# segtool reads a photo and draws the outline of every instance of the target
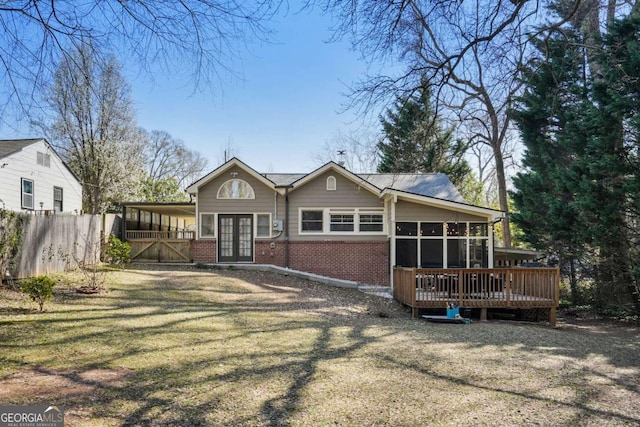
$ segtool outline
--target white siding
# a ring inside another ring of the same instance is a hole
[[[22,191],[21,184],[21,178],[32,180],[34,184],[34,209],[39,210],[41,201],[43,210],[53,210],[53,186],[63,188],[63,213],[69,213],[80,212],[82,208],[82,189],[80,184],[73,175],[65,166],[59,157],[46,144],[43,140],[34,143],[17,152],[0,159],[0,175],[0,198],[3,202],[5,208],[16,211],[22,211],[21,200]],[[37,152],[50,154],[50,167],[37,164]]]

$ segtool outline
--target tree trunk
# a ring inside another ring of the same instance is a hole
[[[496,172],[498,187],[498,193],[500,208],[505,214],[505,216],[502,221],[502,236],[503,246],[507,248],[511,247],[511,239],[509,223],[509,215],[508,198],[505,173],[504,162],[500,146],[497,142],[492,142],[492,148],[494,153],[494,157]]]

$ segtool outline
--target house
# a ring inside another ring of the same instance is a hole
[[[0,140],[0,206],[10,210],[26,212],[79,213],[82,209],[82,187],[77,178],[51,146],[44,138],[36,139]]]
[[[390,285],[392,267],[469,268],[493,268],[493,224],[503,216],[503,212],[467,204],[444,174],[354,174],[336,163],[330,162],[308,174],[261,174],[234,157],[185,189],[195,200],[196,234],[191,246],[193,261],[205,263],[246,263],[271,264],[333,277],[376,285]]]
[[[530,258],[530,253],[511,254],[505,249],[497,259],[494,244],[494,224],[503,218],[503,212],[467,204],[444,174],[354,174],[338,164],[330,162],[308,174],[261,174],[234,157],[185,189],[196,202],[176,204],[123,203],[123,235],[132,245],[132,259],[152,261],[178,261],[211,264],[236,264],[247,263],[278,266],[309,273],[371,285],[390,286],[395,299],[412,308],[415,317],[424,309],[442,309],[452,302],[469,309],[480,309],[480,318],[486,318],[488,309],[542,310],[553,325],[559,298],[559,270],[555,268],[522,268],[513,266],[512,260]]]

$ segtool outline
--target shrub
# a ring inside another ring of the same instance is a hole
[[[111,264],[121,266],[119,267],[124,268],[124,265],[131,261],[131,246],[129,243],[120,241],[116,236],[110,236],[108,240],[106,251],[107,261]]]
[[[41,313],[43,310],[44,303],[52,298],[53,294],[52,290],[56,283],[54,280],[47,276],[37,276],[21,282],[21,291],[29,296],[34,302],[38,303]]]

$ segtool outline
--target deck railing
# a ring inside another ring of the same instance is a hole
[[[450,302],[462,307],[494,308],[499,307],[526,308],[556,308],[559,301],[559,268],[505,268],[483,269],[438,269],[394,268],[393,297],[400,302],[413,308],[443,308]]]
[[[193,240],[195,237],[195,231],[182,230],[166,231],[135,230],[126,230],[126,240]]]

